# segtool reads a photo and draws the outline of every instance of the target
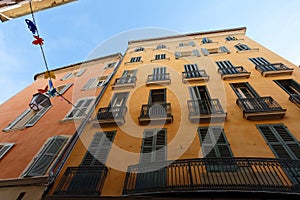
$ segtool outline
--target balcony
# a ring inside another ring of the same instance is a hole
[[[168,161],[159,163],[152,163],[145,165],[140,164],[138,165],[129,166],[126,176],[123,190],[123,194],[128,195],[141,195],[162,194],[164,193],[169,194],[173,193],[177,194],[181,192],[188,195],[186,192],[208,193],[215,192],[226,192],[226,194],[233,192],[243,192],[268,193],[289,194],[291,193],[300,195],[300,160],[283,160],[264,158],[200,158],[198,159],[188,159],[172,161]]]
[[[104,107],[99,109],[97,115],[97,120],[93,121],[93,124],[99,125],[109,125],[114,124],[121,125],[126,122],[124,118],[127,111],[127,107],[125,106],[114,106],[112,107]]]
[[[198,70],[194,71],[182,72],[182,79],[183,83],[185,83],[195,81],[199,81],[199,82],[203,81],[207,81],[209,80],[209,76],[207,75],[205,70]]]
[[[300,94],[291,94],[289,98],[289,100],[295,104],[300,108]]]
[[[273,63],[275,64],[271,64],[257,65],[256,64],[255,69],[261,72],[262,76],[266,77],[268,76],[285,75],[291,75],[293,73],[293,69],[288,67],[281,63]]]
[[[161,103],[159,104],[148,104],[142,105],[140,116],[138,118],[140,124],[145,125],[149,124],[150,122],[153,123],[167,124],[172,122],[173,120],[173,116],[171,112],[171,104],[169,103]]]
[[[218,99],[210,99],[208,100],[188,100],[187,105],[188,105],[189,115],[189,120],[192,122],[200,123],[204,123],[212,121],[218,122],[223,121],[226,119],[227,113],[224,112],[222,107]]]
[[[168,85],[172,82],[171,81],[169,73],[164,73],[166,74],[158,74],[148,75],[148,77],[146,83],[147,86],[154,85]]]
[[[218,69],[218,73],[222,74],[221,75],[221,78],[224,80],[234,78],[249,78],[251,73],[251,72],[246,71],[243,66],[237,66],[239,67],[226,68],[222,69]]]
[[[286,112],[286,109],[281,108],[279,104],[271,97],[256,97],[254,98],[249,98],[237,99],[236,103],[237,103],[243,112],[244,118],[248,119],[249,120],[266,120],[279,119],[283,118]]]
[[[54,196],[82,196],[84,195],[85,197],[94,195],[98,196],[100,195],[108,170],[105,166],[101,167],[97,166],[99,167],[68,167],[62,178],[59,183],[54,193]]]
[[[129,77],[125,77],[117,78],[112,86],[113,89],[117,89],[122,88],[122,89],[127,88],[134,88],[137,80],[136,76],[133,76]]]

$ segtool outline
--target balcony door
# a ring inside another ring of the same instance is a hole
[[[165,88],[163,89],[158,89],[150,90],[148,102],[149,105],[158,104],[165,104],[166,102],[166,90]]]
[[[121,78],[119,84],[125,84],[134,82],[137,70],[125,70],[123,73]]]
[[[211,110],[210,99],[211,99],[208,91],[206,87],[207,86],[194,86],[189,88],[190,95],[193,103],[193,108],[195,109],[195,113],[198,113],[209,114]]]
[[[217,64],[219,69],[221,70],[223,74],[236,74],[240,72],[233,66],[233,65],[230,61],[226,60],[227,61],[219,61],[215,63]]]
[[[166,78],[166,67],[157,67],[159,68],[154,68],[153,71],[153,81],[165,80]]]
[[[113,116],[111,117],[116,118],[122,116],[122,111],[124,110],[124,106],[125,107],[129,92],[122,92],[120,93],[116,93],[114,94],[109,106],[110,110],[109,111]]]
[[[201,76],[198,68],[197,64],[186,64],[185,66],[184,64],[184,69],[186,74],[186,78],[190,78],[199,77]]]

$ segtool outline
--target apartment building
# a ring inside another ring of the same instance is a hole
[[[48,184],[49,178],[49,174],[55,173],[54,164],[58,162],[64,157],[64,149],[69,146],[77,135],[77,131],[89,118],[90,112],[94,110],[94,105],[100,97],[119,63],[122,58],[122,54],[116,54],[62,67],[51,71],[50,73],[46,72],[35,75],[33,83],[18,93],[7,101],[0,105],[0,126],[1,130],[0,139],[0,199],[10,199],[27,200],[41,199],[42,195]],[[51,77],[52,83],[56,91],[50,90],[49,81],[49,74]]]
[[[126,198],[130,199],[141,198],[155,198],[194,197],[206,199],[226,199],[234,197],[241,199],[252,199],[299,198],[300,170],[299,151],[300,128],[298,124],[300,108],[300,71],[298,67],[247,36],[245,27],[211,31],[132,41],[128,41],[128,48],[120,65],[96,107],[91,119],[82,130],[80,136],[59,168],[57,175],[53,177],[44,199],[71,199]]]

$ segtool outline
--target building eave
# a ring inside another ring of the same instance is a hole
[[[24,178],[8,179],[0,180],[0,188],[3,187],[16,187],[33,186],[46,186],[48,183],[48,176],[41,176],[37,177],[28,177]]]

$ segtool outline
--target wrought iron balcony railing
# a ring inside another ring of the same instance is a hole
[[[195,70],[197,71],[192,71],[182,72],[182,80],[184,83],[190,81],[207,81],[209,80],[209,76],[207,74],[205,70]]]
[[[291,94],[289,98],[289,100],[295,104],[300,108],[300,94]]]
[[[300,193],[300,160],[281,160],[269,158],[201,158],[197,159],[188,159],[155,163],[141,164],[129,166],[126,176],[123,190],[123,194],[142,194],[178,192],[194,191],[201,192],[211,192],[223,190],[227,191],[249,192],[256,192],[291,193]]]
[[[156,122],[171,123],[173,120],[173,116],[171,110],[171,104],[169,103],[157,103],[155,104],[146,104],[142,105],[141,111],[140,115],[138,119],[141,125],[142,124],[147,124],[151,122]]]
[[[99,109],[97,115],[97,119],[98,123],[102,124],[111,123],[123,124],[125,121],[125,119],[124,118],[127,111],[127,107],[125,106],[114,106],[112,107],[104,107]]]
[[[242,110],[246,119],[253,120],[259,120],[276,119],[280,119],[285,115],[286,109],[283,109],[272,97],[268,96],[269,97],[263,97],[247,98],[237,99],[236,103],[237,103]]]
[[[207,100],[188,100],[187,102],[189,113],[189,117],[190,121],[195,122],[207,122],[207,120],[216,119],[214,120],[221,121],[219,120],[224,121],[226,117],[226,114],[223,109],[218,99],[211,99]]]
[[[272,64],[256,65],[255,68],[256,70],[260,71],[263,76],[274,75],[278,74],[281,75],[289,75],[293,73],[293,69],[288,67],[281,63],[276,63]]]
[[[57,195],[63,195],[78,196],[83,195],[85,196],[100,195],[107,173],[108,170],[105,166],[101,167],[97,166],[99,167],[68,167],[62,178],[59,183],[54,193],[55,197]]]
[[[135,87],[135,84],[137,80],[137,77],[136,76],[132,76],[130,77],[125,77],[117,78],[112,86],[114,88],[112,89],[118,88],[131,87]]]
[[[170,84],[171,82],[170,76],[169,73],[164,73],[166,74],[156,74],[148,75],[148,77],[146,83],[147,85],[156,84]]]
[[[239,77],[242,78],[249,78],[249,77],[251,73],[244,69],[244,67],[240,66],[236,66],[238,67],[234,67],[228,68],[218,69],[218,73],[220,73],[222,78],[222,79],[235,78]]]

